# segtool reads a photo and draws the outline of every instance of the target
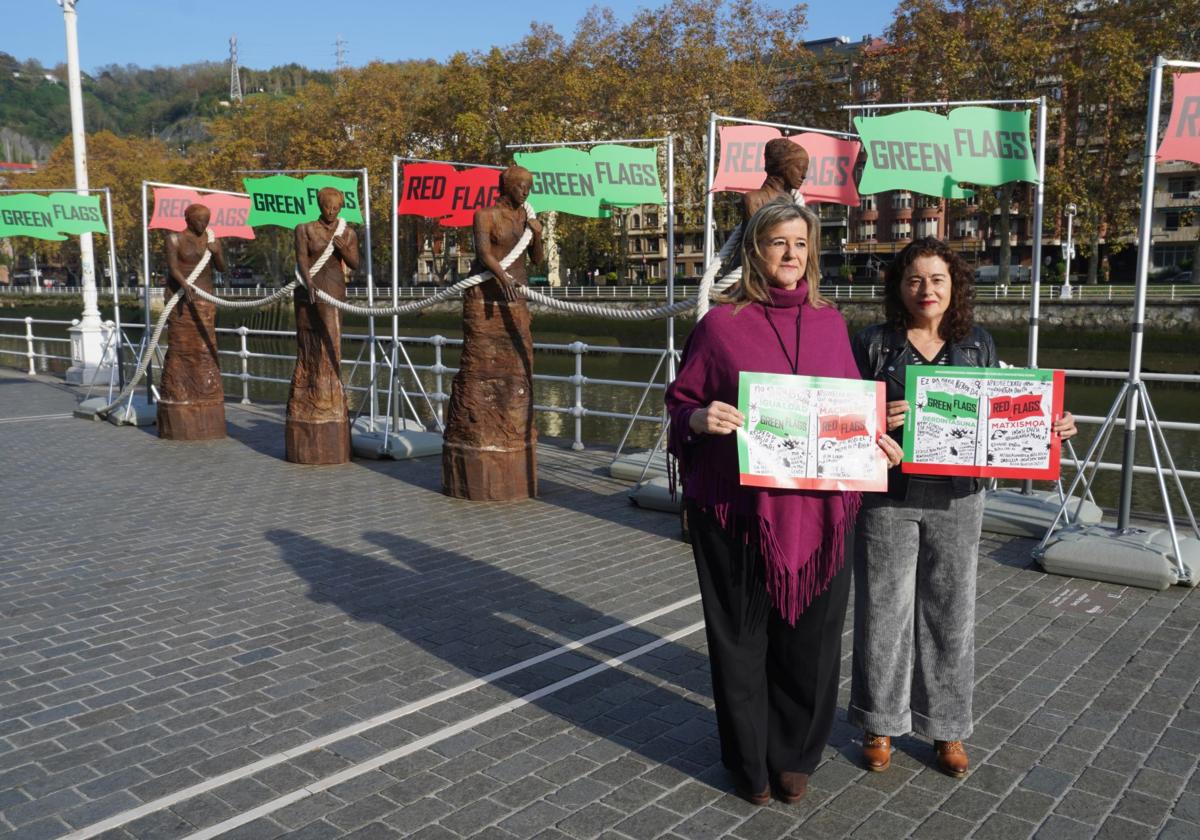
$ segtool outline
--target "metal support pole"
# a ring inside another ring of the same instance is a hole
[[[446,337],[439,335],[434,335],[431,339],[434,349],[434,366],[435,388],[437,394],[440,425],[444,426],[446,395],[444,391],[444,375],[445,369],[443,359],[443,347],[446,341]]]
[[[114,312],[115,338],[115,358],[117,369],[119,390],[123,390],[125,383],[124,379],[122,346],[123,330],[120,312],[119,291],[119,280],[115,255],[115,235],[113,227],[111,192],[110,188],[105,187],[106,212],[109,268],[112,281],[112,289]]]
[[[667,287],[667,306],[673,305],[675,300],[676,249],[675,244],[675,222],[676,204],[674,171],[675,159],[675,143],[673,134],[668,134],[666,139],[667,215],[667,235],[668,239],[667,266],[668,270]],[[667,319],[668,376],[671,381],[675,378],[675,318],[672,316]]]
[[[397,156],[393,155],[392,159],[391,184],[391,205],[389,211],[391,222],[392,303],[393,307],[398,306],[399,294],[398,213],[399,189],[399,165]],[[393,349],[399,342],[398,315],[393,315],[391,319],[391,337]],[[393,370],[392,382],[396,382],[396,374]]]
[[[582,421],[584,413],[583,400],[583,384],[584,380],[582,368],[582,358],[587,349],[587,344],[577,341],[572,343],[571,349],[575,357],[575,373],[573,379],[575,394],[575,402],[572,412],[574,417],[575,437],[571,448],[576,451],[584,450],[584,445],[582,441]]]
[[[1044,215],[1045,181],[1045,165],[1047,118],[1045,97],[1039,97],[1038,102],[1038,137],[1036,159],[1038,181],[1035,194],[1032,246],[1031,303],[1029,321],[1028,356],[1028,367],[1034,368],[1038,367],[1038,341],[1040,298],[1040,286],[1042,266],[1042,231]]]
[[[241,368],[242,395],[241,404],[250,404],[251,402],[249,395],[249,378],[248,363],[249,353],[247,343],[248,328],[243,325],[237,328],[237,333],[240,340],[240,346],[239,353]]]
[[[373,267],[372,261],[369,180],[368,168],[364,167],[360,171],[362,180],[363,194],[361,203],[363,208],[365,235],[365,256],[367,264],[367,302],[369,307],[374,305]],[[369,360],[370,378],[369,398],[370,402],[369,417],[369,429],[375,431],[378,397],[376,376],[377,372],[375,316],[371,315],[368,319],[368,331],[370,346]]]
[[[29,376],[35,375],[36,371],[35,366],[35,357],[33,327],[32,326],[34,319],[30,316],[25,317],[28,369]]]
[[[143,181],[141,191],[143,263],[143,288],[144,330],[142,340],[142,352],[148,352],[150,338],[152,332],[150,308],[150,262],[147,196],[148,181]],[[147,404],[154,404],[153,387],[153,358],[146,358],[146,396]]]
[[[714,198],[712,187],[715,178],[716,160],[715,162],[717,127],[717,116],[714,111],[710,116],[707,138],[706,162],[705,202],[703,253],[703,264],[705,271],[715,256],[715,235]]]
[[[1156,172],[1156,156],[1163,71],[1166,59],[1159,55],[1155,60],[1151,73],[1149,97],[1145,132],[1144,169],[1138,236],[1138,247],[1134,310],[1131,328],[1131,344],[1128,383],[1129,387],[1122,466],[1122,478],[1119,502],[1117,528],[1123,532],[1130,529],[1139,391],[1142,357],[1147,281],[1152,249],[1151,230]]]

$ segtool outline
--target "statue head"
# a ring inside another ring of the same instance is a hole
[[[344,205],[345,199],[342,191],[334,187],[322,187],[317,194],[317,201],[320,212],[320,219],[327,224],[333,224]]]
[[[788,190],[797,189],[803,184],[807,172],[809,157],[805,149],[787,138],[777,138],[768,142],[764,149],[764,167],[768,175],[783,179]]]
[[[529,196],[532,186],[532,175],[529,170],[514,163],[500,173],[499,187],[501,196],[508,199],[513,207],[521,207]]]
[[[194,203],[187,206],[184,212],[184,218],[188,229],[193,233],[197,235],[202,235],[208,227],[211,215],[209,208],[202,204]]]

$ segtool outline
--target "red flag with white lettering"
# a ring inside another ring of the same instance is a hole
[[[459,171],[449,164],[435,163],[412,163],[405,166],[401,197],[396,214],[411,214],[439,220],[439,224],[446,227],[471,226],[475,210],[492,205],[497,198],[500,170],[486,167],[472,167]]]
[[[1174,74],[1174,88],[1171,118],[1157,154],[1158,161],[1186,161],[1200,163],[1200,73]]]

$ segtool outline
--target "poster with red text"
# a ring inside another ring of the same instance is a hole
[[[1055,480],[1059,477],[1061,441],[1052,430],[1052,423],[1063,415],[1064,372],[1060,370],[937,366],[909,366],[906,373],[906,398],[910,410],[905,419],[903,473],[996,478]]]
[[[855,167],[862,145],[857,141],[807,131],[787,138],[804,148],[809,156],[809,165],[801,193],[809,203],[833,203],[858,206],[860,199],[854,179]],[[783,135],[773,127],[753,125],[724,126],[720,130],[720,157],[711,191],[746,192],[760,188],[766,176],[763,158],[766,143]]]
[[[254,230],[247,225],[250,208],[250,197],[219,193],[207,193],[180,188],[154,187],[154,211],[148,225],[149,229],[163,229],[182,232],[186,226],[184,212],[189,205],[198,203],[210,208],[209,227],[217,238],[229,237],[247,239],[255,239]]]
[[[1200,73],[1175,74],[1171,118],[1157,153],[1157,160],[1162,161],[1187,161],[1200,163]]]
[[[451,165],[440,163],[411,163],[404,166],[400,200],[396,211],[398,215],[416,215],[438,220],[440,225],[446,227],[471,226],[475,210],[493,205],[498,198],[500,169],[487,167],[474,167],[458,170]]]
[[[742,372],[739,377],[739,408],[746,422],[737,432],[740,484],[748,486],[810,490],[881,491],[887,488],[887,461],[876,442],[885,413],[885,386],[881,382],[832,378]]]

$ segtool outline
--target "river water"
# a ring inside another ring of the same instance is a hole
[[[565,345],[579,340],[593,347],[665,348],[665,322],[637,323],[545,315],[535,318],[534,335],[536,343]],[[658,361],[658,356],[617,355],[593,351],[582,355],[582,373],[590,380],[620,380],[639,383],[636,387],[588,383],[584,389],[583,404],[588,410],[632,414]],[[1096,332],[1060,334],[1043,330],[1039,361],[1043,367],[1124,371],[1128,365],[1129,334]],[[1200,373],[1200,335],[1172,336],[1148,334],[1143,370],[1170,373]],[[1200,386],[1150,382],[1150,391],[1161,421],[1200,421]],[[1106,415],[1118,390],[1119,382],[1068,379],[1066,406],[1077,415]],[[454,313],[423,313],[401,319],[400,336],[461,338],[460,318]],[[592,415],[582,419],[581,438],[585,445],[614,447],[629,428],[629,420]],[[218,326],[290,330],[290,305],[247,315],[222,309]],[[1167,431],[1167,439],[1179,468],[1200,471],[1200,432]],[[567,381],[535,381],[535,404],[568,409],[575,403],[575,387]],[[565,377],[575,374],[575,355],[564,351],[539,350],[534,357],[536,374]],[[574,439],[576,422],[569,414],[540,411],[536,422],[543,437]],[[1026,335],[1020,331],[994,332],[1003,360],[1021,366],[1026,360]],[[1135,477],[1135,509],[1161,511],[1160,491],[1152,476]],[[76,316],[77,309],[57,306],[27,306],[0,311],[2,316],[65,319]],[[290,337],[251,337],[247,338],[250,352],[290,356],[294,351]],[[288,381],[292,368],[291,359],[251,359],[250,373]],[[253,402],[282,403],[288,394],[286,383],[250,382],[249,395]],[[1116,504],[1118,475],[1102,471],[1095,482],[1096,500],[1108,508]],[[637,421],[629,432],[630,446],[652,447],[662,427],[657,423]],[[436,360],[432,346],[411,342],[404,344],[415,366],[430,365]],[[407,370],[403,377],[422,421],[431,425],[432,417]],[[639,413],[655,417],[661,412],[662,388],[651,389]],[[349,385],[366,386],[369,376],[366,366],[345,367]],[[1082,424],[1075,450],[1083,457],[1097,427]],[[1120,462],[1122,439],[1119,429],[1110,443],[1105,461]],[[1145,432],[1139,434],[1137,463],[1153,464]],[[66,337],[66,326],[37,325],[37,336]],[[39,371],[60,374],[68,364],[57,360],[38,360]],[[354,362],[364,344],[347,340],[342,348],[345,361]],[[1185,480],[1184,487],[1194,505],[1200,500],[1200,480]],[[677,345],[682,347],[692,322],[682,318],[676,323]],[[347,318],[344,332],[366,334],[365,320]],[[442,363],[454,369],[459,361],[457,347],[445,347]],[[24,339],[0,339],[0,348],[24,353]],[[242,382],[228,377],[225,388],[229,397],[242,396]],[[240,359],[225,355],[221,366],[228,373],[240,372]],[[222,350],[236,351],[240,345],[236,335],[221,335]],[[36,351],[68,355],[66,344],[47,343]],[[25,360],[4,353],[0,364],[25,369]],[[427,392],[435,391],[434,374],[423,370],[419,375]],[[2,323],[0,333],[22,334],[24,325]],[[351,405],[366,413],[365,395],[354,392]],[[379,335],[390,336],[390,319],[377,319]],[[123,310],[124,319],[140,323],[140,313]],[[445,374],[442,387],[449,392],[452,374]],[[136,343],[141,331],[130,331]],[[1075,474],[1064,465],[1064,477]]]

